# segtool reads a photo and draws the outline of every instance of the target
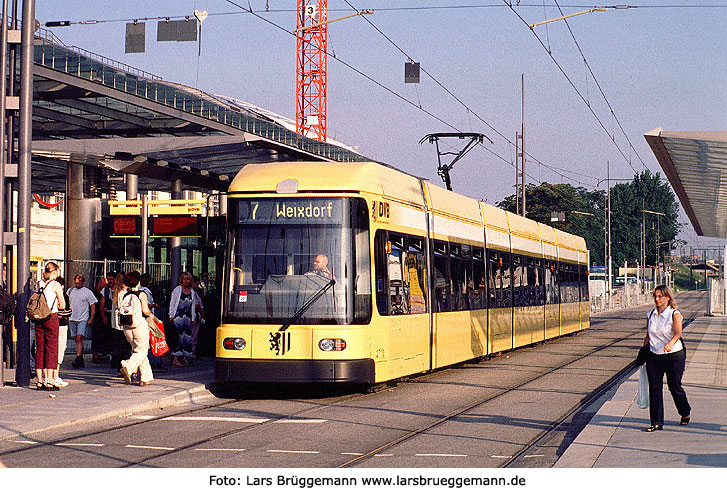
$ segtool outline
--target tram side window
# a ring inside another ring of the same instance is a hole
[[[511,287],[512,281],[510,262],[510,254],[505,252],[500,252],[496,251],[488,252],[489,285],[490,303],[490,308],[503,308],[512,306],[512,291]]]
[[[527,256],[522,256],[521,271],[521,278],[522,280],[520,294],[520,306],[526,306],[543,305],[545,301],[543,283],[543,272],[541,259]]]
[[[354,317],[354,323],[366,323],[370,322],[372,310],[371,295],[371,266],[369,238],[369,217],[366,200],[361,199],[352,199],[351,218],[351,224],[354,230],[354,256],[356,263],[354,285],[355,302]]]
[[[588,272],[587,266],[583,265],[578,266],[579,271],[580,291],[580,302],[589,302],[590,298],[589,297]]]
[[[485,271],[484,248],[475,247],[473,249],[472,270],[473,292],[473,297],[471,300],[471,309],[485,309],[487,304],[487,291]]]
[[[502,265],[502,273],[501,271],[502,283],[503,305],[505,307],[512,307],[513,300],[512,299],[512,284],[511,261],[511,253],[501,253]]]
[[[515,307],[523,307],[527,305],[527,299],[526,295],[527,289],[527,275],[523,261],[524,257],[520,255],[513,255],[513,294]]]
[[[534,305],[542,306],[545,302],[544,277],[543,260],[538,258],[531,258],[530,262],[529,271],[531,271],[532,277],[530,278],[533,282]]]
[[[424,239],[380,230],[376,233],[375,244],[377,307],[380,315],[391,315],[414,314],[426,312],[426,283],[424,249]]]
[[[559,277],[561,300],[562,303],[573,303],[578,302],[578,286],[577,273],[574,266],[571,264],[565,263],[561,263],[560,268],[558,273]]]
[[[444,312],[452,310],[451,300],[450,275],[450,263],[448,247],[448,243],[435,241],[433,244],[434,248],[434,312]]]
[[[388,268],[386,250],[388,239],[388,233],[380,230],[376,234],[374,244],[375,267],[376,285],[376,302],[378,311],[380,315],[389,315],[387,294],[388,284]]]
[[[389,245],[387,245],[387,260],[389,287],[388,286],[389,309],[391,315],[409,314],[409,301],[408,296],[409,292],[408,283],[405,277],[407,274],[404,270],[404,262],[406,254],[403,236],[389,233]]]
[[[545,260],[544,262],[545,284],[545,304],[558,304],[560,301],[560,296],[557,273],[557,262]]]
[[[409,289],[409,308],[411,314],[427,313],[426,301],[427,287],[426,281],[425,244],[424,238],[408,236],[408,251],[405,266],[408,277]]]
[[[452,284],[452,300],[451,311],[464,310],[468,309],[468,304],[466,300],[467,292],[467,272],[466,268],[468,260],[464,259],[465,253],[469,254],[468,247],[457,244],[450,243],[450,268]],[[469,262],[471,265],[471,258]]]

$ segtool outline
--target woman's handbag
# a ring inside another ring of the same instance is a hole
[[[644,409],[649,408],[649,395],[648,378],[645,365],[641,365],[639,369],[639,375],[638,390],[636,402],[638,407]]]
[[[149,325],[150,335],[150,348],[154,356],[162,356],[171,350],[167,344],[164,332],[164,323],[153,316],[149,316],[146,318]]]
[[[650,348],[649,344],[645,345],[643,345],[639,350],[635,363],[636,367],[641,366],[645,364],[647,359]]]

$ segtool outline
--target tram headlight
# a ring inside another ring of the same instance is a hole
[[[345,340],[341,339],[321,339],[318,345],[320,350],[327,352],[336,351],[341,351],[345,350],[346,346]]]
[[[223,348],[227,350],[243,350],[246,346],[246,341],[242,338],[233,338],[229,337],[224,339],[223,344]]]

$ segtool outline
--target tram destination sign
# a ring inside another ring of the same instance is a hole
[[[337,198],[311,199],[282,199],[240,200],[237,209],[237,219],[239,224],[341,224],[343,219],[344,199]]]

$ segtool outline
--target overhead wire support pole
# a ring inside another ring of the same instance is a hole
[[[524,85],[524,72],[521,75],[521,105],[522,109],[521,132],[521,152],[522,156],[520,161],[522,175],[521,179],[522,197],[522,209],[521,215],[525,218],[527,213],[526,208],[526,183],[525,166],[526,162],[525,149],[525,139],[524,135],[525,123],[524,121],[525,117],[525,104],[524,100],[525,96]]]
[[[30,292],[30,226],[31,188],[31,153],[32,131],[33,63],[35,16],[35,0],[24,0],[22,6],[19,121],[18,126],[18,166],[17,265],[17,292],[16,328],[18,334],[16,382],[18,386],[28,386],[30,382],[30,325],[25,314]]]

